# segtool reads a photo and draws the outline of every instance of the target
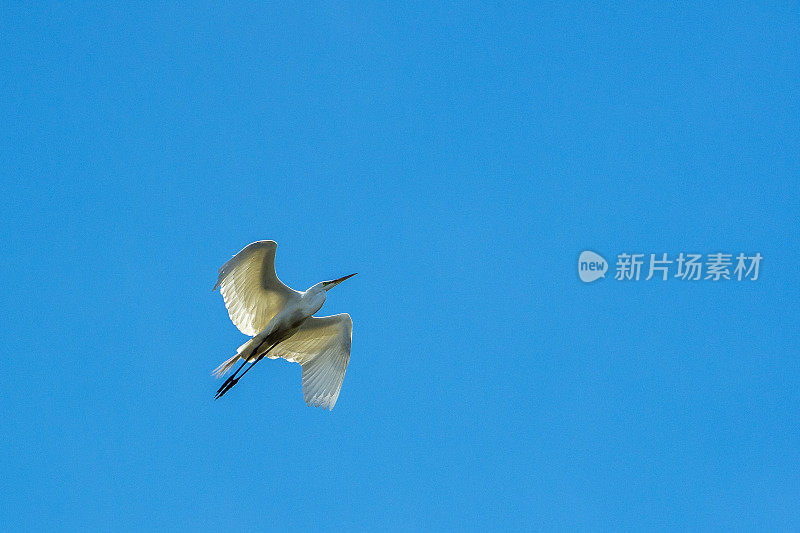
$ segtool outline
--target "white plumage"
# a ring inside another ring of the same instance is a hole
[[[278,279],[274,265],[277,244],[273,241],[259,241],[248,245],[220,268],[219,277],[214,289],[219,287],[230,317],[239,330],[253,337],[237,349],[235,355],[220,365],[213,373],[221,378],[241,359],[242,364],[217,392],[217,399],[225,394],[254,365],[263,358],[281,358],[301,364],[303,396],[307,404],[332,409],[338,398],[349,359],[352,334],[352,321],[347,313],[323,317],[313,317],[325,301],[327,291],[355,274],[334,280],[321,282],[302,292],[291,289]],[[249,361],[251,365],[240,375],[236,376]]]

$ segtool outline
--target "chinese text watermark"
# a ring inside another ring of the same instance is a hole
[[[675,279],[686,281],[708,280],[714,282],[724,280],[745,281],[756,281],[759,276],[760,263],[764,257],[757,252],[751,256],[741,252],[737,255],[719,252],[706,254],[680,252],[677,256],[670,257],[667,253],[620,253],[616,257],[614,280],[623,281],[655,280],[664,281]],[[605,276],[608,265],[604,258],[595,252],[585,251],[580,254],[578,265],[579,279],[588,283]]]

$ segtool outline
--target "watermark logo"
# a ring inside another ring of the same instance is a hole
[[[617,255],[613,279],[619,281],[630,281],[649,280],[667,281],[671,279],[678,279],[684,281],[709,281],[716,282],[725,280],[742,281],[756,281],[759,277],[760,265],[764,257],[758,252],[750,255],[743,253],[734,254],[718,252],[706,254],[681,252],[676,256],[670,256],[666,253],[621,253]],[[585,251],[580,254],[578,268],[580,280],[587,283],[605,276],[608,266],[604,258],[592,251]]]
[[[584,251],[579,255],[578,266],[578,273],[581,280],[586,283],[592,282],[602,277],[604,277],[608,269],[608,264],[604,258],[595,252],[589,251]]]

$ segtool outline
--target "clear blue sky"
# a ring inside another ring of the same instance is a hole
[[[800,361],[798,258],[800,254],[800,70],[797,5],[541,7],[331,5],[45,6],[5,3],[0,10],[0,261],[2,272],[0,523],[9,529],[158,530],[417,528],[800,529]],[[352,357],[334,412],[310,408],[302,401],[299,366],[280,361],[263,362],[220,402],[210,372],[245,340],[228,319],[220,294],[211,292],[217,268],[244,245],[259,238],[278,241],[277,270],[296,289],[356,271],[361,274],[331,292],[324,313],[350,312],[354,322]],[[618,253],[759,252],[764,258],[757,282],[579,282],[575,262],[586,248],[613,260]]]

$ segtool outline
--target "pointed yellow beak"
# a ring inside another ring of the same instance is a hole
[[[356,275],[358,273],[354,273],[334,280],[325,282],[325,287],[324,287],[326,291],[329,290],[344,281]]]

